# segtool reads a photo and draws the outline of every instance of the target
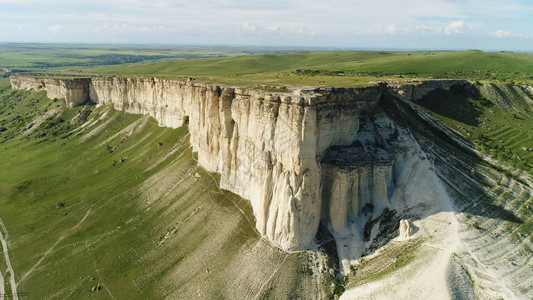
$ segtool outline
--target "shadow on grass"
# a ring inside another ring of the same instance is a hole
[[[480,124],[478,119],[481,115],[481,112],[477,110],[473,102],[473,99],[479,100],[479,91],[466,87],[453,87],[449,90],[438,89],[430,92],[421,99],[416,101],[417,104],[435,113],[453,120],[472,126],[479,126]]]

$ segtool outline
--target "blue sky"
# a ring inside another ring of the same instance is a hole
[[[533,0],[527,0],[350,0],[271,0],[267,1],[251,0],[189,0],[185,1],[139,0],[93,0],[89,1],[73,0],[0,0],[0,42],[80,43],[191,44],[216,45],[256,45],[289,47],[354,48],[465,49],[504,50],[533,50]]]

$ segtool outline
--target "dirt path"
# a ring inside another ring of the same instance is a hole
[[[96,261],[90,250],[86,242],[85,245],[85,246],[91,258],[95,269],[97,273],[99,278],[103,278],[103,277],[100,273],[99,269],[97,268]],[[113,296],[111,292],[103,282],[100,282],[99,284],[104,287],[110,296],[112,298],[116,300],[117,300],[117,298]]]
[[[10,278],[9,280],[11,287],[12,292],[12,296],[14,300],[18,300],[17,287],[15,280],[15,274],[11,264],[8,252],[7,243],[7,239],[8,241],[9,234],[4,224],[0,217],[0,224],[1,228],[0,233],[0,240],[2,245],[5,261],[7,266],[7,270],[10,274]],[[5,291],[0,291],[0,294],[4,295],[4,297],[8,295],[5,295]],[[5,290],[4,289],[3,278],[2,279],[2,290]]]
[[[55,247],[58,244],[65,238],[73,232],[77,227],[81,225],[88,216],[90,213],[92,209],[92,207],[89,209],[81,220],[81,221],[76,224],[70,231],[59,238],[43,255],[32,268],[23,275],[17,284],[17,285],[24,281],[27,277],[29,275],[37,268],[52,251]]]
[[[5,296],[4,279],[2,275],[2,273],[0,270],[0,299],[3,298],[5,298]]]
[[[269,278],[263,282],[263,283],[258,290],[258,291],[254,297],[252,298],[256,299],[260,299],[260,297],[265,289],[274,277],[281,267],[285,262],[289,256],[287,253],[285,257],[274,270]]]

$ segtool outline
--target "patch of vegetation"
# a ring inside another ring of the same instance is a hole
[[[25,131],[31,128],[35,119],[39,116],[45,115],[47,111],[51,110],[56,105],[63,105],[54,103],[53,100],[48,99],[45,92],[34,93],[27,91],[16,91],[7,89],[0,92],[0,127],[2,128],[0,131],[0,142],[12,139],[19,136]]]
[[[392,272],[405,266],[415,259],[417,256],[417,251],[423,242],[423,238],[416,238],[398,243],[388,244],[386,251],[370,258],[360,258],[359,264],[351,266],[351,272],[345,280],[347,282],[346,287],[351,288],[373,281],[379,280]]]

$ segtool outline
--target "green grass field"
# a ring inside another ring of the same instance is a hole
[[[165,62],[132,66],[118,66],[91,68],[81,71],[90,74],[128,76],[161,76],[165,77],[182,76],[197,76],[200,81],[242,85],[254,84],[328,86],[352,86],[370,82],[383,81],[403,81],[415,78],[453,78],[507,82],[531,82],[533,78],[533,53],[491,53],[472,50],[463,52],[356,52],[352,51],[334,52],[319,52],[277,55],[269,54],[219,59],[211,59]]]
[[[82,69],[90,66],[126,64],[131,63],[166,61],[170,60],[227,57],[247,55],[269,52],[273,50],[248,47],[235,48],[225,47],[185,47],[163,46],[119,46],[97,45],[66,45],[30,44],[0,44],[0,68],[14,69],[18,71],[47,72],[55,72],[56,68],[74,66]]]
[[[324,87],[361,86],[381,81],[390,82],[404,82],[412,79],[447,78],[516,83],[533,83],[533,53],[485,52],[474,50],[458,52],[421,51],[403,52],[371,51],[305,51],[250,48],[164,47],[96,46],[34,45],[1,45],[0,50],[0,67],[13,68],[40,74],[78,76],[155,76],[180,79],[188,77],[196,77],[198,81],[247,87],[267,86],[280,87],[320,86]]]

